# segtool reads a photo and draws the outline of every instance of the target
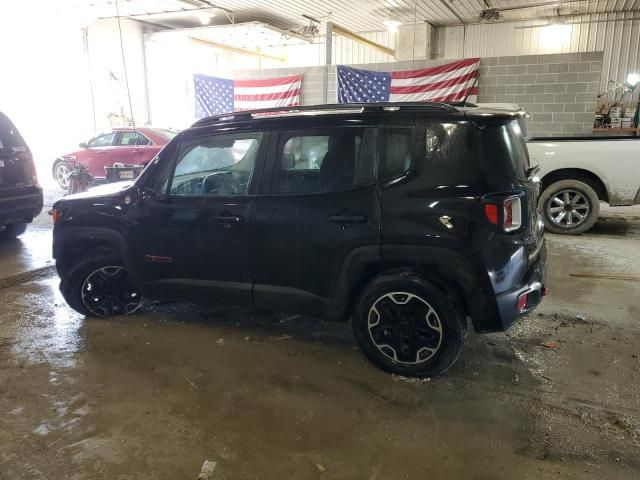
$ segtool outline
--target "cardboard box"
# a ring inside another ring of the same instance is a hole
[[[611,107],[609,114],[610,118],[614,119],[615,118],[620,118],[622,114],[622,110],[621,107]]]
[[[621,118],[611,118],[611,127],[614,128],[621,128]]]
[[[632,119],[630,118],[625,117],[621,119],[621,128],[631,128]]]

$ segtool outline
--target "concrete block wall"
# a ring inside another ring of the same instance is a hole
[[[583,135],[592,132],[596,102],[601,78],[603,53],[599,52],[561,54],[491,57],[481,58],[478,102],[515,103],[521,105],[531,116],[527,122],[529,136],[568,136]]]
[[[534,136],[571,136],[589,134],[592,130],[593,122],[602,69],[603,52],[495,57],[485,57],[480,59],[480,72],[478,102],[489,103],[513,103],[521,105],[532,116],[528,121],[528,134]],[[304,74],[301,102],[304,106],[323,103],[323,82],[325,67],[304,67],[275,69],[234,71],[234,78],[265,78],[297,74]],[[437,66],[453,60],[417,60],[357,65],[353,67],[379,71],[397,71]],[[328,103],[337,103],[337,89],[336,66],[328,66]]]

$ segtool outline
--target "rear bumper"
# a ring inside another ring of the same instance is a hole
[[[8,197],[0,197],[0,226],[17,223],[26,223],[30,222],[41,213],[43,205],[43,197],[42,190],[38,188],[36,193],[31,193],[23,195]]]
[[[539,253],[537,261],[530,267],[524,277],[523,284],[517,288],[496,296],[496,300],[501,330],[506,330],[522,316],[531,312],[539,305],[542,300],[546,279],[547,259],[547,250],[546,243],[543,243]],[[521,312],[517,305],[518,298],[525,293],[528,294],[526,306]]]

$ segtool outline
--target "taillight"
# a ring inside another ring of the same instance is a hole
[[[498,225],[499,220],[498,215],[498,209],[497,205],[493,204],[485,204],[484,208],[485,214],[487,218],[492,224],[497,225]]]
[[[505,198],[500,204],[500,199],[496,199],[498,203],[484,203],[484,212],[486,217],[489,222],[500,227],[506,232],[510,232],[519,229],[522,225],[522,208],[520,198],[516,196]]]
[[[34,186],[39,186],[35,164],[35,163],[32,157],[29,157],[29,164],[32,181]]]
[[[54,225],[61,217],[61,215],[60,211],[54,208],[55,209],[50,210],[49,213],[52,217],[52,221]]]
[[[522,211],[520,197],[510,197],[505,199],[503,204],[504,218],[503,226],[504,230],[508,232],[516,230],[522,226]]]
[[[522,312],[526,310],[528,301],[528,292],[520,295],[517,299],[517,303],[516,305],[518,312]]]

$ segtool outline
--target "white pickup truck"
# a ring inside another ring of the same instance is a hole
[[[539,164],[541,169],[538,174],[542,183],[542,192],[539,204],[546,228],[551,232],[563,234],[580,234],[591,228],[596,221],[599,213],[599,201],[607,202],[612,206],[622,206],[640,203],[640,138],[620,137],[545,137],[529,139],[528,146],[532,166]]]

